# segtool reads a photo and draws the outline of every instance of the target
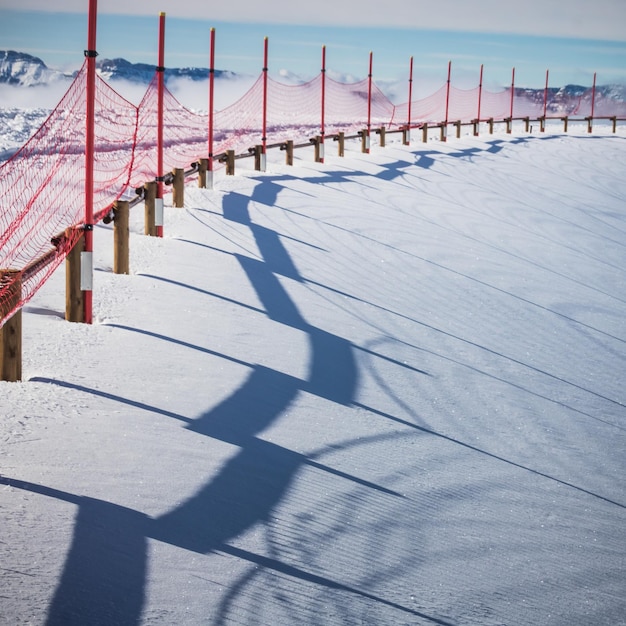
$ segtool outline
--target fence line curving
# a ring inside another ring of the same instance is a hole
[[[626,104],[596,92],[595,87],[575,96],[546,88],[543,100],[514,87],[495,93],[481,88],[462,90],[447,83],[427,97],[395,106],[370,78],[350,84],[340,83],[323,74],[301,85],[286,85],[262,75],[239,100],[210,117],[187,110],[164,86],[160,93],[157,71],[138,107],[127,101],[101,78],[97,79],[95,101],[94,202],[94,223],[110,213],[112,204],[133,189],[155,180],[158,163],[157,141],[159,93],[163,103],[163,172],[169,172],[212,155],[211,170],[224,164],[225,155],[245,151],[262,142],[266,123],[268,146],[285,147],[288,140],[312,142],[311,137],[323,131],[327,138],[369,132],[369,126],[396,133],[412,128],[442,127],[448,124],[475,124],[484,121],[531,118],[539,120],[574,117],[591,120],[593,116],[617,119],[626,118]],[[33,296],[78,241],[84,221],[86,61],[64,96],[33,137],[0,168],[0,327]],[[210,123],[212,127],[212,150],[208,147]],[[16,298],[16,284],[21,288]]]

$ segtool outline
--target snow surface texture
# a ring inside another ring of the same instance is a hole
[[[626,325],[626,133],[578,127],[571,134],[474,136],[402,147],[396,140],[363,156],[354,142],[342,160],[327,150],[325,165],[312,163],[312,149],[298,151],[295,167],[282,165],[283,153],[271,151],[267,173],[252,172],[250,161],[239,161],[236,177],[218,176],[214,191],[187,186],[185,209],[167,208],[164,239],[143,237],[143,210],[132,210],[131,276],[112,274],[112,226],[95,228],[94,326],[64,322],[64,273],[57,272],[24,311],[24,383],[0,383],[0,623],[65,625],[282,624],[626,625],[626,396],[624,388]]]

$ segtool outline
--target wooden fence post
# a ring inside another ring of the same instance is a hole
[[[615,135],[616,132],[617,122],[617,118],[618,117],[614,116],[610,119],[612,119],[612,131]]]
[[[545,126],[546,118],[543,116],[542,115],[539,119],[540,125],[540,132],[545,132]]]
[[[361,135],[361,153],[369,153],[370,147],[370,135],[368,129],[364,129],[358,133]]]
[[[157,233],[155,217],[155,201],[157,190],[157,185],[156,181],[150,181],[144,185],[144,200],[145,204],[144,215],[144,234],[148,236],[157,236]]]
[[[440,127],[440,139],[443,143],[447,141],[447,123],[444,122],[439,125]]]
[[[207,174],[209,161],[208,158],[200,158],[198,161],[198,188],[207,188]]]
[[[0,380],[10,382],[21,381],[22,375],[22,312],[21,307],[10,317],[0,329]],[[17,270],[0,270],[0,294],[8,284],[8,291],[4,294],[0,309],[0,316],[2,317],[17,306],[21,299],[21,289],[22,283]]]
[[[459,139],[460,139],[461,135],[461,120],[459,120],[455,122],[456,130],[456,138]]]
[[[567,133],[568,131],[568,116],[565,116],[562,120],[564,123],[564,133]]]
[[[480,123],[478,119],[473,119],[475,120],[472,120],[473,131],[473,135],[474,137],[478,137],[479,135],[479,123]]]
[[[227,150],[225,157],[226,171],[226,175],[235,175],[235,150]]]
[[[173,180],[172,184],[173,194],[173,206],[177,208],[184,208],[184,169],[180,168],[175,168],[173,171]]]
[[[255,171],[261,171],[262,167],[262,161],[261,157],[263,152],[263,145],[256,145],[253,149],[254,155],[254,167]]]
[[[525,117],[524,119],[525,125],[525,132],[528,133],[529,131],[530,123],[530,119],[529,117]]]
[[[286,153],[285,161],[287,166],[293,166],[294,148],[294,144],[293,140],[287,140],[280,149],[284,149]]]
[[[380,147],[385,147],[386,145],[386,129],[383,125],[378,129],[378,133],[380,137],[380,141],[379,143]]]
[[[317,163],[323,163],[324,159],[324,153],[323,155],[324,146],[321,140],[321,136],[318,135],[311,140],[314,146],[314,161]]]
[[[428,125],[426,121],[422,126],[422,139],[423,143],[427,143],[428,141]]]
[[[586,119],[588,123],[588,133],[592,133],[592,127],[593,117],[590,116],[586,118]]]
[[[489,134],[493,134],[494,130],[494,118],[489,118],[488,122],[489,124]]]
[[[410,145],[410,128],[407,127],[402,129],[402,144],[406,146]]]
[[[84,322],[84,294],[81,288],[81,254],[84,250],[84,234],[82,231],[80,236],[71,250],[66,257],[66,312],[65,317],[67,321],[82,323]],[[71,229],[66,229],[66,236],[71,239],[73,234]]]
[[[511,134],[512,132],[512,118],[508,117],[510,118],[505,118],[506,128],[506,132],[507,134]]]
[[[114,209],[114,256],[113,271],[117,274],[129,274],[129,201],[118,200],[115,204]]]
[[[338,146],[338,156],[340,157],[344,157],[345,151],[345,133],[343,132],[339,132],[337,136]]]

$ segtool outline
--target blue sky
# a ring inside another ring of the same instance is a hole
[[[284,69],[308,78],[320,72],[321,46],[327,46],[327,67],[341,76],[357,79],[367,76],[369,51],[374,52],[374,78],[383,82],[407,79],[410,59],[413,55],[415,86],[445,83],[448,61],[452,60],[453,84],[464,89],[477,85],[481,62],[485,67],[485,85],[510,85],[512,67],[516,67],[516,85],[543,87],[546,69],[550,69],[550,84],[555,86],[568,83],[591,84],[594,71],[598,73],[598,83],[626,82],[626,0],[597,0],[593,5],[579,0],[528,0],[524,3],[505,0],[384,0],[318,0],[313,4],[298,4],[290,0],[233,0],[228,7],[208,7],[209,1],[99,0],[97,49],[101,58],[123,57],[133,62],[156,63],[159,10],[166,10],[166,63],[167,67],[209,66],[209,28],[216,27],[216,67],[254,75],[262,70],[263,37],[269,37],[270,73],[275,74]],[[14,49],[40,56],[50,67],[75,70],[82,62],[86,39],[88,0],[22,0],[17,11],[15,2],[0,0],[0,49]]]

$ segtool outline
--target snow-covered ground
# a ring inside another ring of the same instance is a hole
[[[557,132],[469,137],[400,146],[397,136],[363,156],[354,142],[342,160],[329,144],[324,165],[312,163],[312,148],[298,151],[295,167],[282,165],[283,153],[271,151],[267,173],[252,172],[250,161],[238,161],[236,177],[218,174],[213,191],[187,187],[185,209],[167,208],[164,239],[143,237],[142,208],[132,210],[131,276],[112,274],[112,226],[96,227],[95,322],[92,326],[64,322],[64,273],[60,269],[24,310],[24,383],[0,383],[0,624],[88,625],[310,624],[601,625],[626,624],[626,208],[626,132],[576,127],[567,136]]]

